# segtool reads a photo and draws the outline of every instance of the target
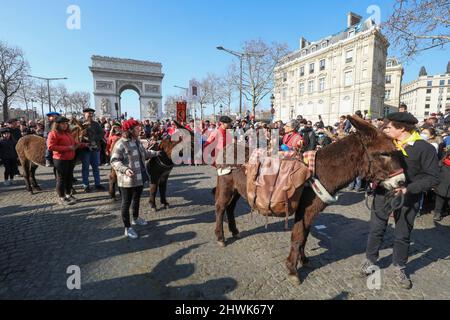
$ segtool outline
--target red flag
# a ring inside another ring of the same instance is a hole
[[[177,109],[176,118],[178,122],[186,122],[186,113],[187,103],[184,101],[180,101],[182,102],[177,102]]]

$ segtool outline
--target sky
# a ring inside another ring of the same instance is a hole
[[[31,74],[46,77],[69,77],[64,83],[70,91],[84,91],[93,92],[93,80],[89,69],[92,54],[162,62],[164,77],[162,91],[163,95],[182,95],[183,91],[173,86],[187,87],[191,78],[202,79],[208,73],[223,74],[236,58],[215,48],[220,45],[233,50],[240,50],[245,40],[262,39],[268,43],[275,42],[286,43],[291,50],[297,50],[301,35],[312,42],[345,29],[347,12],[352,11],[368,18],[367,8],[371,5],[379,5],[382,21],[386,20],[392,10],[393,0],[323,0],[319,1],[289,0],[270,1],[260,0],[131,0],[124,1],[114,0],[0,0],[0,40],[23,49],[31,67]],[[448,51],[436,49],[426,51],[405,65],[404,83],[417,78],[421,65],[425,66],[429,74],[444,73],[449,57]],[[122,96],[122,106],[129,115],[139,118],[139,95],[127,89]],[[71,5],[78,5],[81,11],[81,29],[71,31],[65,26],[69,15],[66,9]],[[267,110],[270,102],[266,98],[259,107]],[[399,55],[393,47],[388,50],[388,56]],[[205,113],[212,113],[211,107]]]

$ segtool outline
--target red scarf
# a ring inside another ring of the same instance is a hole
[[[444,163],[446,166],[450,166],[450,158],[445,158]]]

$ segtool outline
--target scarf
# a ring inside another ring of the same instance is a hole
[[[412,134],[411,132],[411,136],[406,139],[402,141],[394,140],[394,145],[395,145],[397,149],[401,151],[403,155],[407,157],[408,155],[404,148],[404,146],[410,143],[413,143],[419,140],[423,140],[419,133],[415,131]]]

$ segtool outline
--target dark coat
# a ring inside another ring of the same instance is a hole
[[[1,139],[0,142],[0,158],[4,160],[8,160],[17,159],[18,157],[15,149],[16,143],[15,139],[10,138],[12,139],[6,140]]]
[[[450,167],[445,165],[441,165],[443,166],[440,169],[439,178],[440,176],[440,181],[439,185],[435,188],[435,193],[441,196],[441,197],[450,198]]]

